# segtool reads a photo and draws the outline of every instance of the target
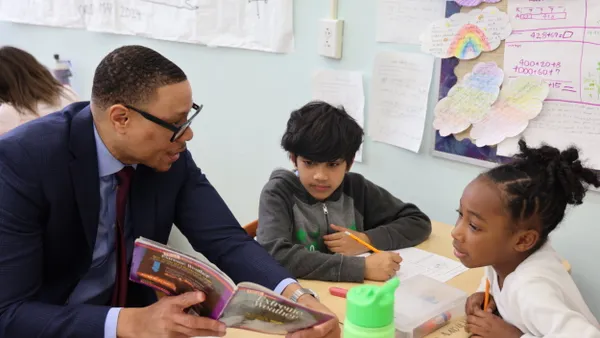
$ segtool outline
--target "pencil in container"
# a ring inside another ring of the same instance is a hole
[[[452,315],[450,311],[447,311],[427,321],[415,329],[413,336],[416,337],[424,337],[429,334],[434,332],[449,323],[452,318]]]

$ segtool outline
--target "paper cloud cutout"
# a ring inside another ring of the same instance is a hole
[[[506,39],[512,32],[508,14],[499,10],[495,7],[488,7],[482,10],[476,9],[468,13],[457,13],[446,19],[436,21],[429,25],[427,29],[420,35],[421,45],[421,49],[425,52],[441,58],[456,57],[460,59],[472,59],[477,57],[483,52],[488,52],[497,49],[500,45],[502,40]]]
[[[503,141],[504,139],[517,136],[527,128],[529,121],[539,115],[543,107],[543,102],[547,97],[550,90],[549,86],[543,79],[533,76],[525,76],[514,79],[507,85],[503,86],[498,99],[493,105],[489,113],[481,121],[474,123],[470,133],[471,138],[475,139],[475,143],[479,148],[488,145],[495,145]]]
[[[497,3],[501,1],[502,0],[454,0],[455,2],[461,6],[466,7],[473,7],[477,6],[483,2],[488,3]]]
[[[463,80],[450,89],[447,96],[438,102],[435,108],[435,115],[433,123],[434,128],[439,131],[440,135],[445,137],[451,134],[459,133],[465,130],[473,123],[479,122],[490,110],[491,105],[496,101],[500,92],[500,86],[503,82],[504,74],[503,70],[497,66],[496,62],[488,62],[486,63],[478,63],[473,69],[471,73],[465,75]]]

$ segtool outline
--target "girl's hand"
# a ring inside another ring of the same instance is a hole
[[[523,334],[519,329],[503,320],[503,319],[489,312],[478,309],[477,308],[473,314],[468,316],[467,321],[466,331],[471,333],[473,338],[520,338]]]
[[[467,315],[473,315],[477,309],[483,309],[485,294],[484,292],[477,292],[468,297],[466,302],[465,311]],[[490,293],[490,297],[488,307],[488,312],[493,313],[496,309],[496,305],[493,297]]]

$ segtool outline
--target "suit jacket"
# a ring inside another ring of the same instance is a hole
[[[105,320],[109,307],[104,304],[66,304],[69,295],[90,266],[98,224],[100,198],[99,190],[98,167],[91,112],[88,102],[71,104],[62,111],[37,119],[0,136],[0,337],[103,337]],[[129,207],[135,239],[141,236],[163,243],[167,241],[174,223],[188,239],[194,248],[218,266],[236,282],[251,281],[273,289],[277,284],[291,275],[273,260],[264,249],[245,233],[224,202],[194,162],[190,153],[186,150],[167,172],[160,173],[139,164],[133,179],[130,194]],[[145,306],[157,300],[154,292],[145,286],[130,283],[127,306]]]

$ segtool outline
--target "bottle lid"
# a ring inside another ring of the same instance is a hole
[[[396,277],[386,282],[383,286],[369,285],[367,284],[355,287],[350,289],[347,295],[346,316],[346,320],[357,326],[367,328],[383,328],[393,323],[394,319],[394,315],[395,291],[400,284],[400,280]]]

